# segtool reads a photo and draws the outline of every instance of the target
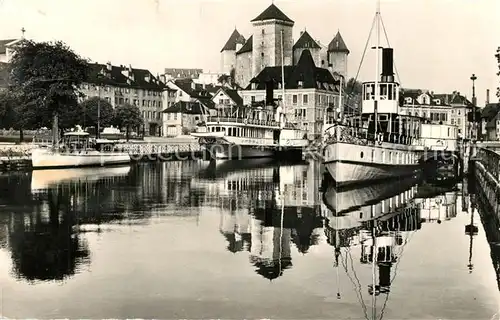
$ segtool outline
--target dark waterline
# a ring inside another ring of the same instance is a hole
[[[471,207],[470,200],[461,185],[441,188],[415,180],[384,183],[346,192],[321,184],[322,170],[318,163],[281,165],[265,160],[233,162],[169,162],[118,168],[49,171],[0,175],[0,315],[11,318],[201,318],[374,319],[426,319],[494,319],[499,307],[499,290],[491,253],[479,215]],[[377,293],[374,312],[369,288],[374,273]],[[472,219],[478,230],[477,235],[469,236],[463,231]],[[373,227],[375,227],[377,264],[373,270]]]

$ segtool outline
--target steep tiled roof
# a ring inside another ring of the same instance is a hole
[[[318,44],[310,35],[307,31],[304,31],[299,38],[293,47],[294,49],[299,48],[314,48],[321,49],[321,48]]]
[[[495,118],[497,116],[500,111],[500,103],[489,103],[491,104],[487,104],[481,111],[481,118],[482,118],[488,121]]]
[[[449,104],[465,105],[468,106],[472,105],[472,104],[467,98],[463,96],[458,92],[454,92],[451,94],[435,94],[434,97],[440,99],[446,103]]]
[[[210,85],[206,85],[204,89],[202,84],[195,83],[190,79],[179,79],[174,81],[174,84],[189,95],[190,97],[195,98],[199,98],[203,99],[205,98],[210,99],[215,92],[217,91],[216,86]]]
[[[240,50],[236,53],[239,54],[247,52],[251,52],[253,49],[253,35],[251,35]]]
[[[262,13],[252,20],[250,21],[252,22],[257,21],[272,20],[274,19],[293,23],[294,21],[289,18],[277,7],[273,4],[271,4],[268,8],[263,11]]]
[[[235,29],[228,40],[227,41],[223,48],[222,47],[221,52],[228,50],[236,50],[237,43],[238,44],[244,45],[246,40],[245,39],[239,32]]]
[[[239,94],[237,90],[226,88],[223,87],[219,89],[224,92],[230,99],[238,105],[242,105],[243,104],[243,100],[241,96]],[[216,97],[215,95],[214,97]]]
[[[0,40],[0,54],[2,54],[6,53],[6,45],[7,45],[12,42],[18,40],[16,39],[7,39],[3,40]]]
[[[203,107],[199,102],[191,102],[179,101],[164,110],[163,109],[163,113],[172,113],[197,114],[203,114],[206,112],[202,111]]]
[[[339,31],[338,31],[336,35],[332,40],[328,46],[328,51],[331,52],[345,52],[348,54],[350,53]]]
[[[158,78],[152,75],[148,70],[142,69],[131,68],[130,77],[126,77],[126,71],[130,67],[120,66],[110,66],[106,64],[91,63],[90,66],[89,82],[95,84],[143,89],[158,90],[164,90],[165,87]]]
[[[332,90],[328,87],[324,87],[324,83],[334,85],[335,91],[338,91],[337,85],[340,83],[335,80],[329,70],[321,68],[315,66],[314,61],[309,50],[304,50],[298,62],[295,66],[284,66],[285,89],[295,89],[299,88],[299,81],[302,81],[302,88],[315,88],[325,90]],[[281,66],[274,67],[265,67],[256,77],[251,80],[251,84],[246,89],[251,89],[253,83],[257,84],[257,89],[265,89],[266,84],[270,81],[274,83],[276,88],[281,81]]]

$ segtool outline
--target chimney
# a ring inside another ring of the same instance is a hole
[[[272,81],[268,81],[267,83],[266,81],[266,94],[265,101],[266,105],[273,105],[274,99],[274,84]]]
[[[490,102],[490,91],[488,88],[486,91],[486,104],[489,104]]]
[[[393,49],[391,48],[383,48],[382,51],[382,82],[394,82],[393,61]]]

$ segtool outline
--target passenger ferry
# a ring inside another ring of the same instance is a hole
[[[32,165],[33,169],[52,169],[99,166],[129,164],[132,160],[128,153],[115,150],[116,142],[104,139],[99,139],[94,141],[90,141],[89,133],[85,132],[79,128],[75,131],[65,133],[58,145],[51,147],[40,147],[32,150]]]
[[[307,131],[296,128],[286,121],[282,106],[274,106],[270,104],[264,104],[260,106],[244,106],[236,107],[232,110],[224,109],[218,109],[216,115],[207,117],[206,125],[202,131],[190,134],[198,138],[201,145],[205,147],[214,159],[228,159],[237,160],[247,158],[272,157],[284,153],[301,153],[303,148],[308,146]]]
[[[419,169],[419,155],[415,147],[419,142],[421,131],[421,118],[404,115],[400,115],[399,104],[400,84],[394,81],[393,62],[393,48],[382,48],[382,72],[379,76],[379,49],[376,50],[376,70],[375,81],[362,83],[362,108],[360,116],[338,118],[339,113],[328,111],[325,118],[324,131],[324,163],[328,171],[339,186],[412,175]],[[377,7],[376,22],[380,24],[380,9]],[[377,26],[377,33],[379,33],[380,26]],[[380,48],[378,42],[375,48]]]

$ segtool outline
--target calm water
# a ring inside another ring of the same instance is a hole
[[[473,209],[465,190],[460,185],[441,189],[414,179],[342,192],[322,182],[321,167],[315,163],[278,166],[263,160],[244,163],[172,162],[131,167],[82,170],[42,171],[26,174],[0,175],[0,259],[1,315],[11,318],[187,318],[390,319],[498,319],[499,290],[495,268],[499,261],[491,252],[479,215]],[[470,221],[478,227],[478,234],[470,237],[464,231]],[[376,295],[369,294],[374,283]]]

